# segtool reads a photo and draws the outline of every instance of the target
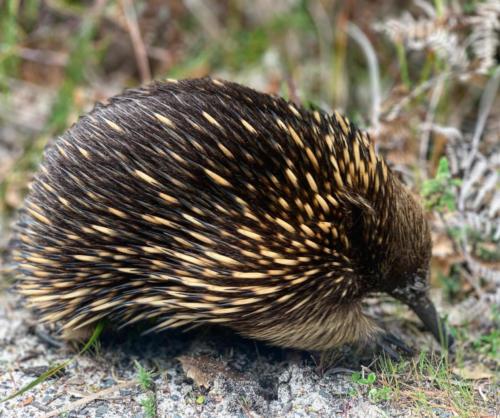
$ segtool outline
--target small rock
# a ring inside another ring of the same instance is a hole
[[[324,389],[320,389],[319,391],[319,395],[326,399],[330,399],[331,397],[330,393],[329,393],[325,390]]]
[[[112,378],[105,378],[107,379],[103,379],[101,385],[104,388],[108,388],[116,384],[115,380]]]
[[[383,410],[367,401],[361,401],[358,405],[354,406],[347,416],[350,418],[377,418],[387,416]]]
[[[95,416],[96,418],[103,417],[107,414],[109,408],[106,404],[102,404],[96,409]]]

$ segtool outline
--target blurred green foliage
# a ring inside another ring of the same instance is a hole
[[[91,16],[82,20],[80,27],[75,37],[71,41],[70,51],[68,63],[65,69],[65,76],[52,108],[51,115],[48,122],[48,128],[50,132],[60,132],[67,127],[68,119],[75,105],[74,97],[75,89],[85,81],[85,69],[91,66],[96,55],[92,42],[98,21],[96,17]]]
[[[19,4],[19,0],[5,0],[2,12],[0,15],[0,87],[5,94],[7,88],[6,77],[14,75],[16,73],[18,60],[15,51],[18,41],[18,32],[17,17]]]
[[[450,211],[456,211],[456,195],[455,188],[461,184],[461,180],[452,178],[449,168],[447,157],[442,157],[439,162],[436,176],[432,179],[425,180],[422,186],[422,194],[425,204],[428,209],[433,209],[439,212]]]

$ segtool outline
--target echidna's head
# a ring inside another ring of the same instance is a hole
[[[395,208],[388,226],[389,235],[387,254],[384,271],[385,275],[384,281],[388,286],[385,291],[411,308],[417,315],[428,329],[441,344],[450,348],[453,344],[453,338],[448,332],[444,323],[439,317],[435,307],[428,295],[430,271],[430,263],[432,251],[432,244],[429,225],[425,217],[421,205],[403,188],[399,188]]]

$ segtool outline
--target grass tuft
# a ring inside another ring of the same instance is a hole
[[[141,399],[139,402],[143,409],[144,415],[148,418],[155,418],[157,415],[157,402],[155,390],[154,378],[155,374],[152,370],[148,370],[143,366],[135,359],[136,377],[139,384],[143,392],[147,393],[146,397]]]

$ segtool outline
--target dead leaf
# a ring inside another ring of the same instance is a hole
[[[21,401],[20,404],[22,406],[26,406],[31,404],[34,400],[34,396],[32,394]]]
[[[453,368],[453,373],[463,378],[463,379],[472,380],[490,379],[494,376],[493,372],[487,368],[482,364],[472,364],[466,366],[462,368],[457,367]]]
[[[201,356],[197,357],[189,356],[180,356],[176,358],[181,364],[186,376],[192,379],[197,386],[202,386],[208,389],[217,377],[222,374],[229,378],[237,379],[241,379],[240,375],[221,362],[209,356]]]
[[[432,237],[433,244],[432,249],[432,256],[442,258],[452,256],[455,252],[453,242],[447,235],[443,233],[438,234],[433,232]]]

